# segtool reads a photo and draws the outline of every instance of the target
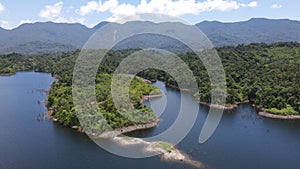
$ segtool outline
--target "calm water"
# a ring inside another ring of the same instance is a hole
[[[189,169],[193,167],[179,162],[167,162],[163,161],[158,157],[153,157],[145,159],[131,159],[119,157],[111,154],[100,148],[84,135],[50,121],[39,120],[46,110],[42,102],[47,98],[42,90],[49,89],[54,79],[48,74],[28,72],[30,73],[19,73],[13,76],[7,77],[0,77],[0,169],[83,169],[177,169],[182,168]],[[238,109],[226,113],[223,117],[220,125],[212,138],[202,145],[197,142],[198,138],[208,111],[206,107],[200,107],[196,124],[188,135],[177,147],[184,152],[189,154],[192,159],[203,162],[208,168],[217,169],[264,169],[268,168],[277,169],[287,168],[290,169],[299,168],[300,162],[300,123],[296,121],[284,121],[261,118],[256,114],[254,109],[248,105],[242,105]],[[159,82],[154,84],[159,86],[164,92],[168,101],[166,110],[161,116],[161,122],[157,128],[150,130],[132,133],[131,135],[142,137],[146,137],[157,134],[167,129],[175,119],[178,112],[180,100],[180,93],[173,89],[165,88],[163,84]],[[159,107],[165,98],[158,98],[144,104],[151,104],[155,108]],[[182,99],[186,99],[193,106],[198,104],[189,96],[183,94]]]

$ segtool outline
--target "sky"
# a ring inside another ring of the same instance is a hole
[[[299,5],[296,0],[98,0],[28,0],[24,1],[10,0],[0,0],[0,27],[7,29],[12,29],[24,23],[45,22],[47,21],[69,23],[80,23],[90,27],[92,27],[102,21],[109,21],[114,22],[123,17],[147,13],[156,13],[168,15],[182,19],[191,24],[195,24],[206,20],[211,21],[232,22],[248,20],[252,18],[290,19],[295,20],[300,20]]]

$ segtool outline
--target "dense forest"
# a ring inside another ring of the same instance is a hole
[[[8,55],[4,55],[0,57],[0,73],[3,75],[10,75],[20,71],[25,71],[48,72],[58,79],[52,86],[46,104],[53,113],[53,117],[57,119],[61,123],[68,126],[77,126],[84,125],[82,120],[80,124],[75,114],[75,110],[72,98],[72,76],[74,67],[79,51],[74,52],[69,52],[53,55],[45,55],[34,57],[26,57],[15,53]],[[142,106],[141,100],[144,95],[157,94],[161,93],[157,88],[148,83],[144,82],[142,78],[135,77],[130,86],[130,98],[134,107],[137,111],[132,113],[133,117],[129,119],[122,116],[114,106],[110,90],[112,75],[105,72],[111,72],[109,68],[112,66],[107,66],[104,71],[99,71],[96,78],[95,84],[97,104],[99,107],[99,112],[106,120],[110,126],[113,129],[131,125],[149,123],[155,121],[157,118],[153,111],[148,107]],[[105,130],[109,130],[109,128],[104,128],[98,124],[96,118],[89,120],[92,124],[85,125],[85,132],[96,133]],[[138,122],[130,120],[131,119],[139,119]]]
[[[257,105],[264,107],[269,113],[286,115],[295,114],[299,114],[300,110],[300,44],[293,42],[266,44],[262,43],[246,45],[239,45],[235,47],[222,47],[216,49],[219,54],[225,70],[227,86],[227,93],[226,104],[230,105],[248,100]],[[48,100],[48,106],[52,108],[54,117],[58,118],[61,122],[71,126],[78,125],[78,121],[74,113],[74,108],[72,100],[72,76],[75,63],[80,51],[75,51],[56,54],[27,57],[15,53],[0,56],[0,73],[3,75],[11,75],[18,71],[29,71],[48,72],[58,79],[52,86]],[[117,128],[134,124],[135,123],[121,116],[114,106],[110,94],[110,85],[112,74],[123,59],[140,49],[134,49],[130,50],[121,50],[108,52],[99,68],[96,80],[96,96],[99,103],[99,110],[110,124],[113,128]],[[202,102],[210,102],[210,92],[211,88],[209,78],[205,68],[201,61],[194,53],[187,52],[179,54],[182,59],[190,68],[196,78],[199,88],[197,95]],[[144,122],[154,121],[155,116],[148,108],[144,107],[140,104],[140,100],[143,95],[150,93],[157,88],[145,83],[140,78],[135,78],[130,87],[130,97],[134,106],[138,109],[140,114],[148,120]],[[177,85],[172,76],[163,71],[154,69],[148,69],[139,73],[138,76],[152,81],[159,80],[165,81],[169,85]],[[97,126],[90,130],[95,130],[102,126]],[[146,112],[145,114],[140,112]]]

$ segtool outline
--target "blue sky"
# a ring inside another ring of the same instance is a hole
[[[7,29],[15,28],[16,27],[23,23],[40,22],[50,21],[57,22],[65,22],[72,23],[76,22],[81,23],[89,27],[91,27],[102,21],[115,21],[125,16],[144,13],[161,13],[181,18],[193,24],[206,20],[214,20],[226,22],[244,21],[254,17],[277,18],[286,18],[296,20],[300,20],[299,5],[296,0],[129,0],[93,0],[28,0],[24,1],[8,0],[0,0],[0,26]]]

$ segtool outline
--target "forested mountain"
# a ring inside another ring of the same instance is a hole
[[[223,23],[215,21],[209,22],[205,21],[196,25],[208,36],[208,38],[212,41],[214,45],[219,47],[222,46],[235,46],[239,44],[247,44],[259,42],[269,43],[280,42],[300,41],[300,21],[294,21],[286,19],[282,19],[276,20],[260,18],[254,18],[244,22],[227,23]]]
[[[27,23],[20,26],[14,29],[10,30],[4,30],[0,31],[0,49],[1,53],[9,53],[16,52],[24,54],[54,53],[64,51],[79,49],[85,42],[89,36],[93,33],[93,29],[90,29],[80,24],[72,24],[58,23],[48,22],[42,23],[38,22],[38,23],[29,24]]]
[[[0,53],[5,54],[15,52],[27,55],[32,55],[48,53],[55,53],[64,51],[68,51],[76,49],[80,49],[92,34],[109,22],[102,22],[92,28],[89,28],[80,24],[72,24],[47,22],[43,23],[40,22],[31,24],[26,23],[12,30],[0,29]],[[259,42],[269,43],[278,42],[284,42],[295,41],[300,42],[300,21],[295,21],[284,19],[280,20],[262,19],[255,18],[245,22],[223,23],[215,21],[210,22],[206,21],[196,24],[208,37],[216,47],[227,46],[235,46],[239,44],[247,44]],[[141,48],[146,45],[142,42],[146,37],[151,43],[151,38],[154,38],[157,43],[158,36],[149,36],[145,35],[135,39],[135,42],[131,44],[125,43],[119,45],[118,49],[127,48]],[[161,48],[171,48],[175,47],[181,49],[182,46],[177,44],[176,41],[169,41],[166,43],[163,39],[162,42],[155,45],[159,46],[166,45]],[[185,50],[184,46],[182,49]]]

